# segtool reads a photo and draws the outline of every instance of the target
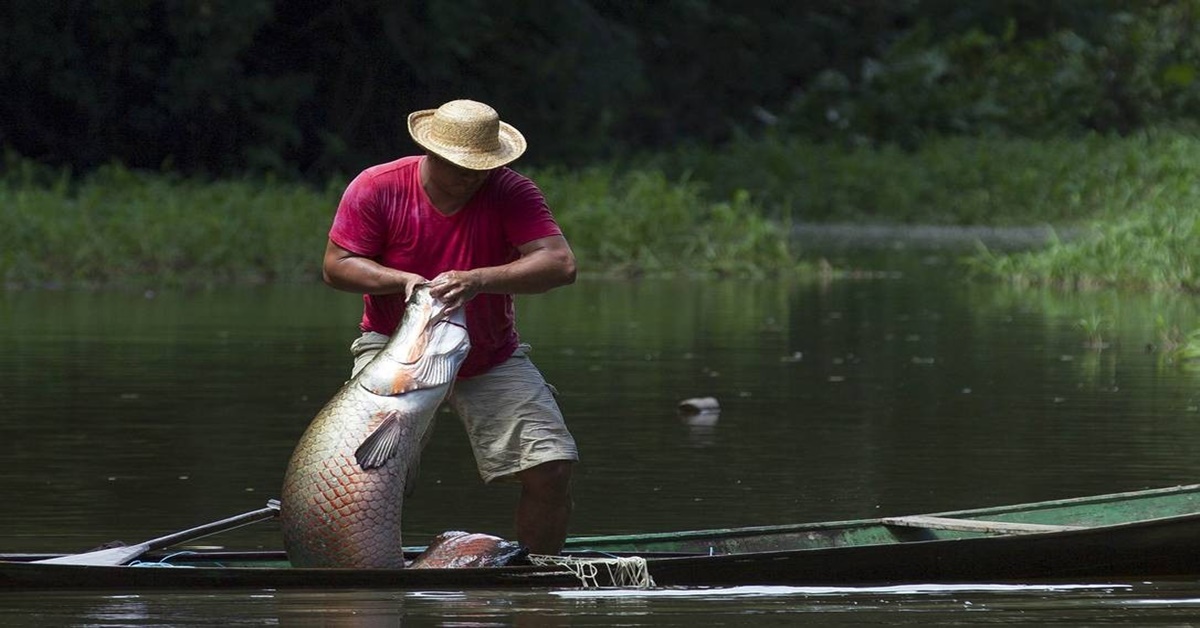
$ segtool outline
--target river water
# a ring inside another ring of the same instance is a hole
[[[571,531],[575,535],[679,530],[898,515],[1080,496],[1196,482],[1200,474],[1200,372],[1165,362],[1158,351],[1157,319],[1190,330],[1200,324],[1195,298],[1106,292],[1074,293],[1024,289],[967,279],[948,252],[886,251],[832,258],[851,274],[830,281],[596,280],[518,300],[518,326],[559,397],[582,452]],[[277,493],[287,457],[306,424],[346,377],[360,299],[315,284],[197,291],[0,292],[0,497],[0,549],[7,551],[79,551],[113,539],[137,541],[259,507]],[[586,625],[787,624],[808,621],[849,624],[1184,623],[1200,615],[1200,584],[1192,582],[1118,582],[1057,587],[747,588],[634,592],[506,591],[179,592],[138,594],[0,592],[0,625]],[[444,529],[463,529],[509,536],[514,489],[481,485],[455,415],[443,412],[425,456],[417,491],[405,504],[405,543],[418,545]],[[232,548],[278,548],[278,525],[267,522],[203,541]],[[716,423],[690,424],[675,413],[679,400],[715,396],[722,408]]]

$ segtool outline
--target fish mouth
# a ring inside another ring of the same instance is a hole
[[[429,294],[429,298],[432,302],[434,311],[431,313],[426,328],[431,329],[436,325],[442,322],[447,322],[465,328],[465,324],[456,322],[448,319],[447,308],[444,301]],[[421,282],[414,287],[413,293],[405,307],[413,305],[417,302],[418,296],[418,291],[426,290],[446,282],[443,280],[439,281],[435,279]]]
[[[460,328],[466,330],[466,325],[462,323],[452,320],[443,313],[441,318],[433,322],[433,325],[443,324],[452,325]]]

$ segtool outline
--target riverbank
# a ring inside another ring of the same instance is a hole
[[[1200,188],[1191,166],[1200,162],[1200,138],[1159,130],[1123,138],[1098,136],[1043,140],[957,138],[933,139],[911,152],[892,147],[854,149],[774,139],[740,141],[719,151],[693,149],[577,170],[542,169],[527,172],[542,186],[586,273],[621,276],[686,275],[754,277],[816,272],[821,260],[816,249],[843,234],[932,247],[948,232],[974,240],[971,266],[981,275],[1025,283],[1084,287],[1104,285],[1159,290],[1197,290],[1200,253],[1193,244],[1200,231]],[[9,155],[0,186],[0,279],[9,287],[132,285],[136,287],[317,280],[325,236],[346,178],[336,178],[323,188],[272,179],[208,181],[110,166],[76,178]],[[994,235],[1024,232],[1035,236],[1008,242]]]
[[[1200,247],[1193,246],[1200,234],[1200,183],[1195,164],[1200,164],[1200,140],[1192,132],[1153,128],[1123,137],[1093,135],[1077,138],[945,138],[929,140],[910,152],[895,147],[843,148],[778,139],[740,141],[723,151],[682,150],[651,161],[672,175],[710,182],[714,195],[749,188],[768,215],[817,223],[822,245],[846,236],[857,242],[872,240],[890,245],[927,246],[949,241],[960,249],[964,237],[980,236],[968,263],[978,275],[1016,283],[1082,288],[1104,287],[1191,292],[1200,290]]]
[[[1048,225],[1032,226],[1015,226],[899,224],[815,223],[800,223],[793,226],[793,238],[802,250],[825,251],[841,251],[861,249],[920,250],[933,250],[957,253],[969,253],[977,251],[980,246],[996,251],[1025,251],[1042,248],[1056,241],[1076,239],[1085,232],[1077,227],[1056,228]]]

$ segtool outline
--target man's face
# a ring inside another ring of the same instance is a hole
[[[459,197],[470,197],[482,186],[492,170],[474,170],[463,168],[441,158],[434,154],[428,153],[429,165],[428,172],[431,180],[439,189]]]

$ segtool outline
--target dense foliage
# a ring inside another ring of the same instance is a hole
[[[1200,38],[1192,36],[1200,19],[1200,0],[907,0],[853,4],[838,0],[666,0],[639,3],[620,0],[462,0],[319,2],[311,0],[15,0],[0,4],[0,144],[41,162],[87,170],[113,160],[132,167],[216,174],[271,172],[319,181],[413,149],[402,125],[406,112],[465,96],[491,102],[530,137],[534,164],[576,165],[691,141],[717,146],[739,133],[770,132],[793,138],[914,147],[932,134],[1017,135],[1128,132],[1148,124],[1191,124],[1200,113]]]
[[[0,287],[66,287],[119,286],[140,288],[318,280],[325,241],[344,181],[317,188],[301,183],[256,178],[209,181],[106,165],[77,178],[10,155],[0,189]],[[671,182],[658,172],[618,172],[610,168],[591,168],[580,171],[545,171],[536,174],[586,274],[626,277],[658,274],[748,277],[787,274],[800,266],[787,234],[742,192],[722,201],[708,201],[700,184]]]
[[[982,254],[977,269],[1026,282],[1200,290],[1200,261],[1192,250],[1200,202],[1190,167],[1200,160],[1200,0],[902,0],[859,4],[835,0],[561,0],[460,0],[324,2],[309,0],[15,0],[0,4],[0,144],[7,151],[0,178],[0,278],[9,285],[133,281],[200,283],[311,277],[341,182],[365,165],[414,151],[403,124],[406,113],[461,96],[490,102],[530,138],[531,150],[519,165],[536,173],[587,269],[618,273],[694,272],[747,275],[786,272],[805,261],[786,238],[791,220],[1004,224],[1104,222],[1089,237],[1025,254]]]
[[[1080,139],[940,138],[928,140],[915,152],[795,142],[740,141],[725,152],[681,151],[653,161],[691,170],[691,178],[676,178],[649,161],[636,168],[609,166],[524,169],[541,184],[587,275],[695,274],[752,277],[810,271],[821,261],[789,239],[792,207],[803,220],[976,224],[1047,224],[1067,227],[1088,237],[1064,239],[1041,251],[980,253],[973,266],[983,273],[1029,283],[1082,286],[1116,285],[1173,290],[1200,291],[1200,195],[1193,164],[1200,163],[1200,138],[1153,130],[1123,138],[1094,135]],[[0,284],[13,286],[130,284],[134,285],[215,284],[237,281],[313,281],[319,277],[320,254],[344,179],[317,186],[260,177],[210,180],[105,166],[81,177],[9,156],[0,183]]]
[[[737,139],[719,150],[685,149],[659,153],[642,161],[640,165],[706,183],[713,196],[725,197],[747,189],[770,217],[810,222],[900,223],[959,225],[1076,225],[1098,219],[1115,220],[1159,206],[1198,204],[1196,166],[1200,161],[1200,141],[1194,136],[1163,129],[1145,129],[1123,137],[1093,133],[1075,137],[945,136],[927,139],[909,151],[892,144],[877,147],[815,142],[796,138]]]

